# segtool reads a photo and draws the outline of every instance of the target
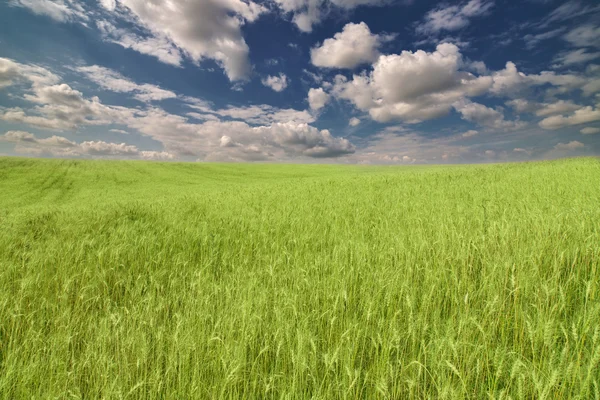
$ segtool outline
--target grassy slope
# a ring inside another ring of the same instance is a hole
[[[372,398],[548,398],[600,398],[600,161],[593,159],[485,166],[402,168],[330,166],[177,164],[133,162],[69,161],[0,158],[0,398]]]

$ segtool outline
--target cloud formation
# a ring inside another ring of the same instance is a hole
[[[117,72],[97,65],[80,67],[75,69],[102,88],[107,90],[119,93],[134,93],[133,97],[143,102],[156,101],[178,97],[174,92],[162,89],[158,86],[150,84],[138,84],[126,78]]]
[[[494,2],[490,0],[471,0],[459,5],[450,5],[444,4],[430,11],[425,15],[424,20],[417,26],[416,31],[422,34],[436,34],[445,31],[455,31],[467,26],[472,18],[479,17],[486,15],[494,5]]]
[[[371,63],[377,59],[379,55],[379,48],[381,44],[385,39],[379,35],[372,34],[368,26],[363,22],[358,24],[350,23],[344,26],[342,32],[336,33],[333,38],[326,39],[321,45],[311,49],[311,58],[312,64],[318,67],[329,68],[343,68],[352,69],[362,64]]]
[[[320,23],[324,16],[332,9],[351,10],[360,6],[380,6],[392,3],[394,0],[273,0],[280,8],[284,14],[291,14],[293,22],[300,31],[305,32],[311,32],[314,25]],[[408,1],[401,1],[401,3],[411,3]]]
[[[565,116],[563,115],[557,115],[546,118],[539,122],[539,126],[544,129],[554,130],[568,126],[576,125],[598,121],[600,120],[600,109],[588,106],[586,107],[582,107],[576,110],[573,114]]]
[[[9,131],[0,137],[0,141],[10,142],[16,144],[16,153],[35,155],[45,155],[63,157],[79,157],[86,156],[109,157],[130,157],[155,160],[169,160],[175,157],[171,154],[166,152],[148,151],[140,151],[136,146],[123,143],[113,143],[101,141],[86,141],[79,143],[69,140],[61,136],[54,135],[47,138],[41,139],[28,132],[22,131]]]
[[[414,52],[404,51],[400,54],[382,55],[376,61],[370,74],[354,75],[352,81],[341,75],[336,76],[332,93],[338,98],[350,101],[360,110],[367,111],[374,120],[381,122],[400,120],[411,123],[437,118],[447,114],[455,102],[464,98],[483,94],[490,88],[493,82],[491,77],[478,77],[469,72],[461,70],[463,63],[459,48],[453,44],[445,43],[437,46],[436,51],[430,53],[420,50]]]
[[[79,1],[75,0],[10,0],[9,5],[26,8],[37,15],[43,15],[49,17],[58,22],[71,22],[81,20],[87,21],[89,19],[83,6]]]
[[[155,55],[159,60],[178,65],[182,54],[197,63],[206,58],[215,60],[223,69],[231,81],[245,80],[250,73],[249,50],[240,28],[245,24],[256,21],[261,14],[266,12],[266,8],[252,1],[232,0],[206,0],[198,1],[176,0],[170,1],[167,8],[162,0],[119,0],[119,5],[124,7],[130,13],[130,20],[136,22],[139,27],[149,33],[143,36],[117,28],[104,21],[100,26],[111,40],[129,48],[148,54]]]
[[[4,86],[23,81],[30,85],[30,89],[23,94],[23,100],[35,105],[28,110],[17,108],[0,108],[0,119],[48,129],[71,131],[86,125],[126,127],[130,131],[136,131],[161,143],[165,150],[161,152],[142,151],[133,145],[121,143],[111,143],[99,140],[77,143],[56,135],[46,139],[39,139],[25,131],[11,131],[4,135],[2,140],[16,143],[16,152],[39,155],[132,157],[162,159],[191,156],[208,160],[257,160],[272,161],[288,159],[292,157],[317,158],[328,158],[344,156],[354,152],[356,147],[346,139],[335,137],[327,130],[320,130],[308,125],[316,119],[308,112],[262,105],[236,107],[232,106],[216,109],[209,103],[199,99],[180,97],[203,123],[194,123],[185,117],[170,113],[158,107],[147,104],[145,108],[133,108],[105,105],[96,97],[89,99],[67,84],[60,82],[60,78],[42,67],[20,64],[8,59],[0,59],[0,78]],[[113,71],[97,67],[80,67],[77,71],[87,76],[103,88],[120,93],[129,93],[154,99],[162,98],[163,91],[157,86],[134,83]],[[121,129],[110,127],[111,132],[128,132]]]
[[[269,76],[265,78],[261,81],[263,85],[269,87],[273,90],[277,92],[281,92],[287,88],[288,84],[288,77],[282,73],[277,76]]]
[[[322,88],[311,88],[308,93],[308,99],[309,105],[311,109],[316,111],[322,109],[329,101],[331,96],[325,92]]]

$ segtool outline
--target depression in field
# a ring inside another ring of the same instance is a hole
[[[0,2],[0,399],[396,399],[600,399],[600,3],[590,0],[9,0]]]

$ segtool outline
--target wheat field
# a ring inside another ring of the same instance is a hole
[[[379,167],[319,165],[254,165],[0,158],[0,399],[600,399],[600,160],[591,158],[499,165]]]

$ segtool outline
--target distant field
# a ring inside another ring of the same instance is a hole
[[[485,398],[600,399],[600,160],[592,159],[482,166],[390,167],[203,164],[46,160],[0,158],[0,398],[171,399],[358,399]]]

